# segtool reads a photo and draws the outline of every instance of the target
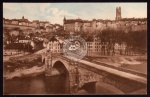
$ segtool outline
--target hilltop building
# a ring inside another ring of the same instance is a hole
[[[116,10],[116,20],[121,20],[121,7],[117,7]]]
[[[36,33],[36,32],[40,33],[45,32],[55,32],[61,28],[62,28],[62,26],[58,24],[51,24],[50,22],[46,21],[42,21],[36,20],[30,21],[23,16],[21,19],[7,19],[3,18],[3,28],[5,29],[9,29],[10,31],[8,32],[13,33],[16,35],[16,32],[18,36],[19,31],[21,31],[25,34]]]

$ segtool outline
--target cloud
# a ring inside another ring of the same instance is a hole
[[[61,10],[57,8],[51,8],[47,10],[46,13],[49,14],[51,13],[55,16],[66,16],[73,17],[77,17],[77,15],[70,13],[64,10]]]
[[[57,23],[58,24],[63,24],[63,18],[65,17],[55,16],[56,17],[52,16],[46,16],[45,19],[48,20],[53,24]]]
[[[5,18],[22,18],[20,17],[25,16],[26,19],[27,17],[30,21],[35,20],[47,20],[54,23],[59,23],[63,24],[62,23],[64,16],[74,18],[78,16],[76,15],[68,12],[68,11],[60,9],[60,8],[55,7],[51,7],[51,4],[49,3],[3,3],[4,13],[5,14],[3,14]],[[14,15],[9,15],[12,14]]]
[[[54,8],[50,8],[46,10],[45,19],[50,21],[52,23],[63,24],[63,20],[64,16],[73,18],[77,18],[77,15],[70,13],[69,12],[65,10],[61,10],[57,8],[53,7]]]
[[[40,12],[46,13],[46,8],[49,8],[50,7],[50,3],[43,3],[41,4],[40,2],[39,6]]]
[[[63,20],[64,16],[67,17],[73,18],[77,18],[78,16],[75,14],[69,13],[69,12],[65,10],[61,10],[57,8],[53,8],[55,7],[51,8],[50,8],[46,10],[45,20],[46,18],[46,20],[50,20],[51,23],[54,23],[63,24]]]
[[[12,3],[3,3],[3,8],[14,11],[20,10],[16,7],[17,6]]]

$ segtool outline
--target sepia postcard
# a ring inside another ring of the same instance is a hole
[[[119,95],[117,94],[126,95],[136,95],[138,94],[147,95],[147,3],[114,3],[74,3],[9,3],[3,3],[3,95],[60,95],[64,94],[71,95],[69,94],[80,95],[106,95],[110,94]]]

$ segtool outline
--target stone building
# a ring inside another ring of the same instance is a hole
[[[64,23],[63,27],[64,25],[64,30],[67,32],[77,32],[81,31],[82,22],[84,22],[80,19],[70,19],[66,20],[65,16],[64,18]]]

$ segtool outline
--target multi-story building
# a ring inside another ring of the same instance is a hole
[[[48,42],[43,42],[43,47],[47,48],[49,50],[53,53],[61,53],[62,51],[61,45],[63,44],[58,41],[58,37],[57,36],[53,36]]]
[[[95,38],[94,41],[90,42],[87,42],[87,56],[91,56],[100,55],[107,55],[105,53],[107,52],[108,42],[101,42],[99,38]]]
[[[68,32],[77,32],[81,31],[81,26],[83,21],[81,19],[77,19],[73,20],[75,19],[70,19],[66,20],[65,16],[64,18],[64,30]]]
[[[54,53],[61,53],[61,50],[59,41],[51,41],[47,44],[47,48],[53,52]]]

